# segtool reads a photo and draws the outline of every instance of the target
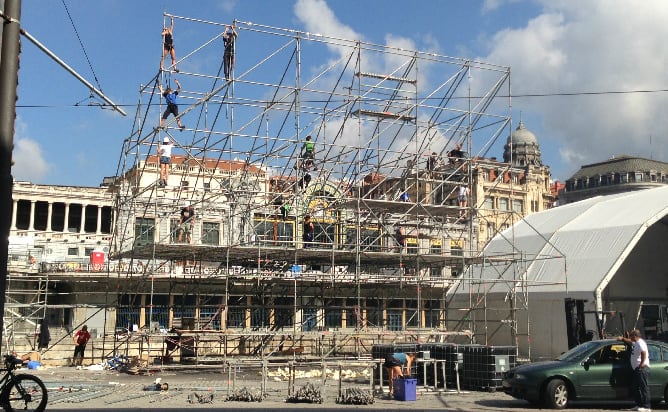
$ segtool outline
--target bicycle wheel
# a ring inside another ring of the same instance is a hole
[[[14,378],[8,382],[6,387],[3,390],[1,399],[4,409],[8,412],[23,411],[42,412],[45,410],[48,399],[47,391],[43,382],[35,376],[24,374],[14,375]]]

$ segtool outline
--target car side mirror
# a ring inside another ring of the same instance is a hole
[[[587,366],[595,365],[597,362],[595,358],[593,357],[588,357],[584,362],[584,366],[589,367]]]

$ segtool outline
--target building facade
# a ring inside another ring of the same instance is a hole
[[[596,196],[620,193],[657,187],[668,183],[668,163],[642,158],[623,155],[600,162],[582,166],[578,171],[565,182],[565,188],[560,192],[559,199],[560,204],[570,203]]]

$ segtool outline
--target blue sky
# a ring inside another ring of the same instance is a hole
[[[132,131],[140,86],[150,82],[159,67],[163,13],[224,23],[236,20],[363,40],[379,44],[405,45],[450,56],[476,59],[511,67],[513,125],[521,118],[538,138],[545,163],[552,167],[553,179],[564,180],[584,164],[626,154],[668,161],[666,101],[666,85],[668,2],[660,0],[631,1],[613,0],[513,0],[461,1],[425,0],[414,2],[387,0],[344,1],[324,0],[267,1],[253,0],[146,1],[126,0],[64,0],[93,67],[91,71],[62,1],[23,0],[21,26],[86,78],[129,113],[126,118],[113,111],[90,105],[89,90],[24,38],[22,44],[13,174],[16,179],[45,184],[98,186],[104,176],[116,175],[123,141]],[[177,55],[206,41],[210,34],[199,26],[177,19],[175,30]],[[251,56],[254,45],[251,35],[245,44],[240,36],[239,68],[246,50]],[[501,157],[505,135],[489,155]],[[182,69],[196,71],[195,63],[184,62]],[[323,54],[321,63],[336,56]],[[651,92],[614,93],[640,90]],[[186,116],[183,123],[194,122]]]

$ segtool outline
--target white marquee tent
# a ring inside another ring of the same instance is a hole
[[[448,312],[448,327],[461,327],[463,322],[470,322],[479,343],[495,345],[504,344],[517,344],[522,352],[533,357],[552,357],[567,349],[566,322],[564,303],[566,298],[585,301],[587,312],[616,311],[626,313],[627,325],[633,326],[640,302],[668,303],[668,269],[664,261],[668,254],[668,185],[656,188],[588,199],[530,215],[496,236],[485,248],[480,262],[471,266],[449,293],[449,307],[461,309]]]

